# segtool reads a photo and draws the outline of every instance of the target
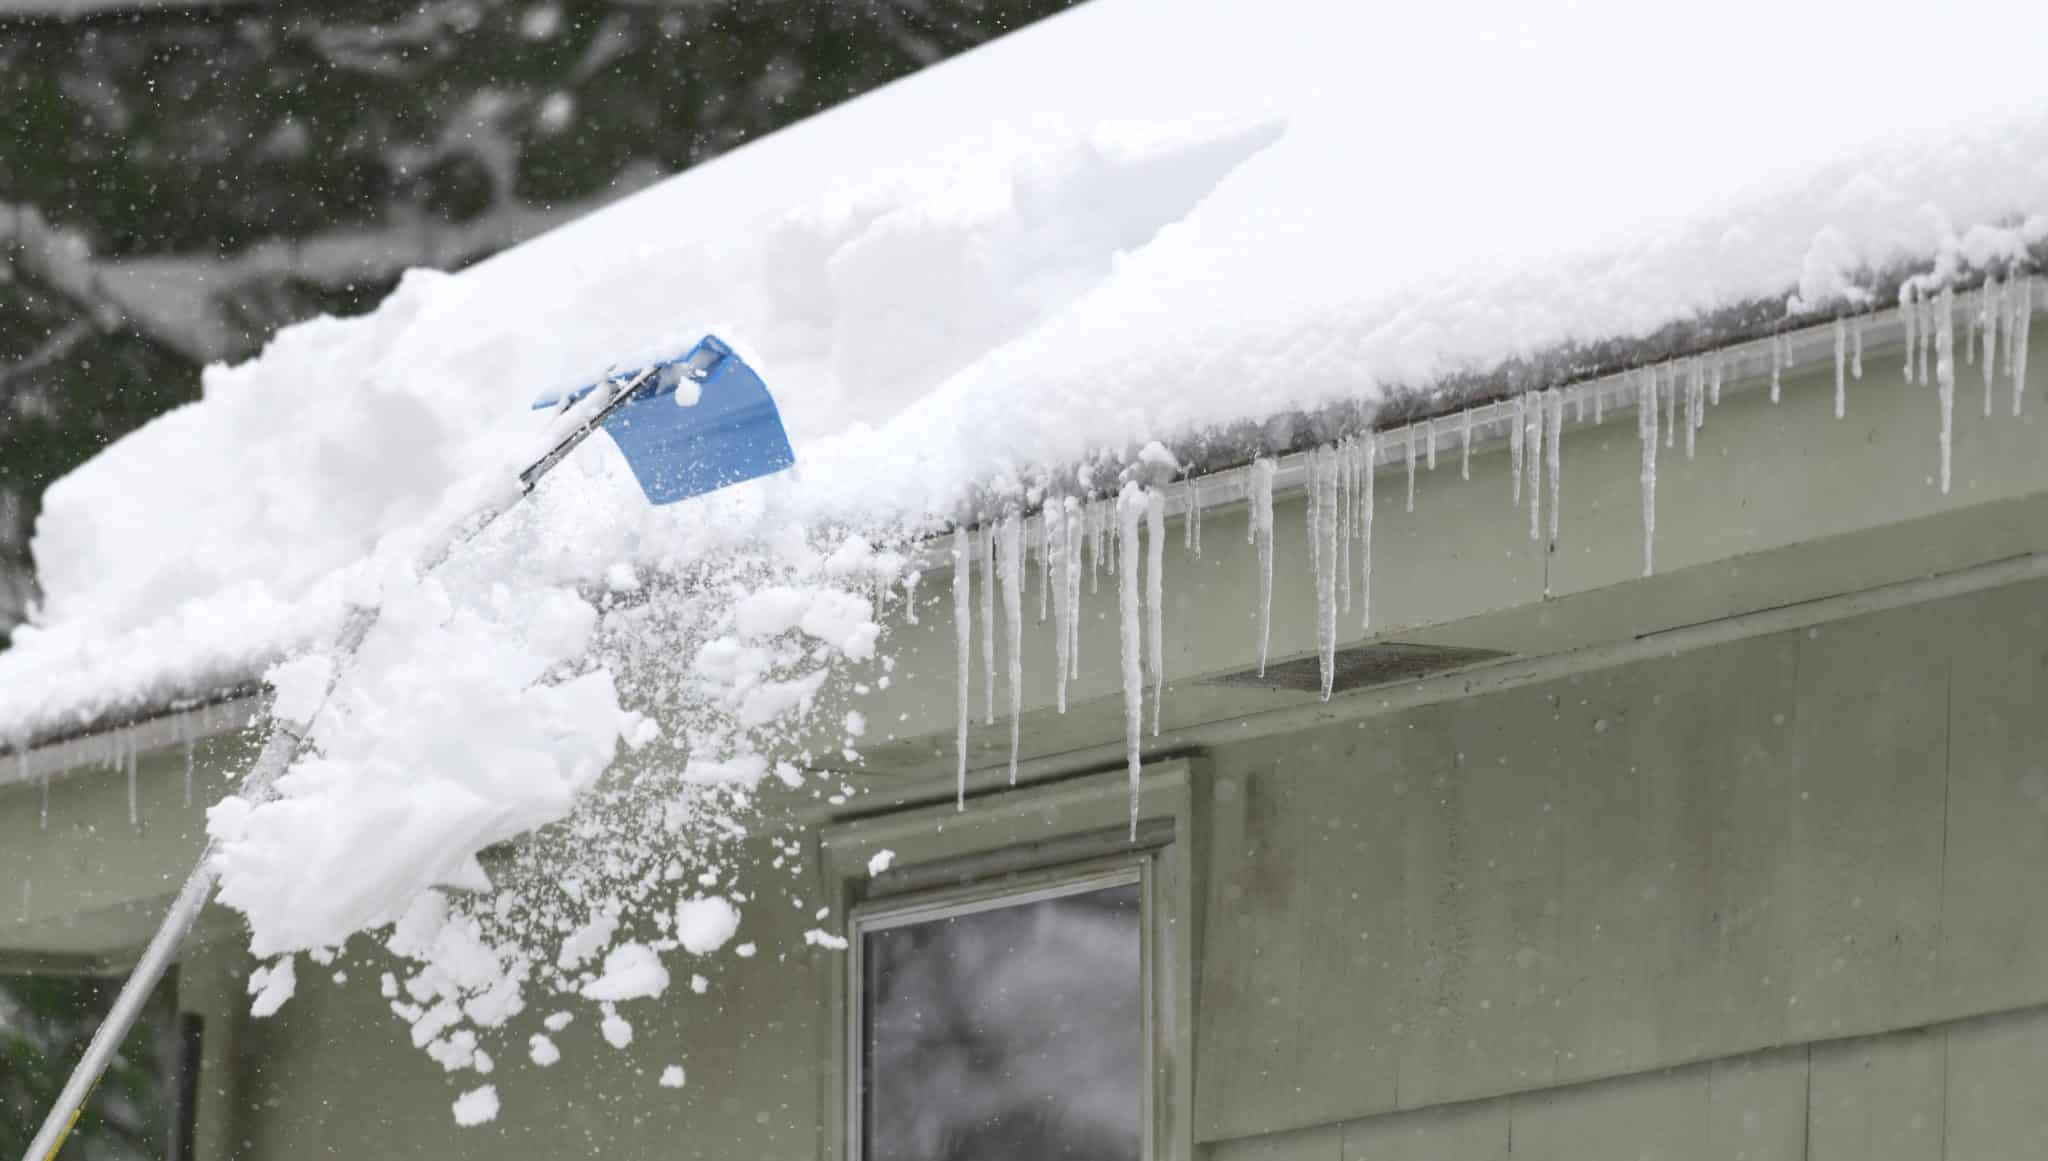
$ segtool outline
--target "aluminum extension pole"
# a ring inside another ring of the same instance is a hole
[[[82,1112],[85,1103],[154,990],[176,958],[218,881],[213,844],[209,842],[80,1060],[23,1157],[23,1161],[53,1161]],[[446,530],[421,558],[421,573],[429,572],[531,492],[538,482],[618,409],[633,398],[655,372],[651,367],[627,381],[605,383],[614,393],[595,390],[581,400],[569,400],[552,428],[548,450],[518,475],[518,488],[495,496],[467,518]],[[295,761],[345,662],[354,656],[378,618],[375,607],[358,607],[352,611],[335,641],[336,664],[320,701],[304,724],[275,720],[259,758],[243,780],[242,795],[260,803],[273,796],[276,780]]]

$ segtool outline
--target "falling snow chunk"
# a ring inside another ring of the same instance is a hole
[[[581,988],[581,994],[590,1000],[615,1002],[643,998],[657,997],[666,991],[670,982],[669,974],[654,951],[643,943],[627,942],[612,949],[606,956],[601,976]]]
[[[535,1033],[528,1040],[528,1054],[533,1063],[541,1067],[548,1067],[560,1061],[560,1052],[555,1043],[547,1035]]]
[[[500,1112],[499,1098],[495,1086],[488,1084],[463,1094],[454,1101],[452,1107],[454,1119],[459,1126],[472,1127],[494,1120]]]
[[[611,1005],[607,1004],[601,1010],[600,1030],[603,1037],[613,1048],[623,1050],[629,1047],[633,1041],[635,1033],[633,1025],[627,1020],[619,1015]]]
[[[663,1071],[658,1082],[662,1087],[676,1089],[684,1087],[686,1082],[686,1074],[684,1068],[679,1065],[669,1065]]]
[[[286,955],[271,965],[252,969],[247,982],[248,991],[254,997],[250,1010],[251,1017],[266,1018],[275,1014],[296,992],[295,957]]]
[[[887,871],[895,859],[895,852],[890,849],[883,849],[871,856],[867,863],[867,871],[870,877],[877,876]]]
[[[729,901],[720,896],[690,898],[678,904],[675,913],[675,935],[685,951],[699,955],[708,954],[724,946],[735,934],[740,922],[739,912]]]
[[[820,947],[830,950],[845,950],[849,945],[847,940],[843,937],[821,929],[806,930],[803,937],[806,945]]]

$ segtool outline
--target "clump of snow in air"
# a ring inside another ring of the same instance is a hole
[[[487,1084],[463,1094],[453,1102],[453,1113],[455,1122],[462,1127],[473,1127],[496,1119],[500,1111],[499,1097],[494,1085]]]
[[[253,998],[250,1011],[252,1016],[263,1018],[273,1015],[296,993],[294,957],[287,955],[272,964],[255,968],[249,974],[248,989]]]
[[[687,1079],[684,1068],[679,1065],[671,1065],[664,1068],[658,1082],[664,1088],[683,1088]]]
[[[893,863],[896,856],[892,849],[881,849],[870,857],[867,863],[867,871],[870,876],[877,876],[887,871]]]
[[[1930,54],[1921,7],[1734,3],[1687,33],[1698,59],[1740,60],[1757,85],[1672,85],[1660,33],[1622,0],[1556,10],[1493,1],[1388,8],[1286,1],[1247,21],[1240,10],[1151,0],[1098,0],[764,140],[455,276],[415,272],[372,314],[291,327],[245,365],[207,369],[202,400],[153,421],[48,489],[33,542],[44,602],[0,657],[0,739],[29,739],[269,678],[278,717],[312,721],[307,748],[268,800],[231,796],[208,814],[223,902],[242,911],[261,957],[371,945],[404,961],[384,999],[419,1049],[459,1073],[510,1066],[539,1008],[598,1005],[608,1041],[683,956],[722,955],[739,928],[746,821],[771,794],[808,794],[882,725],[857,703],[892,661],[887,625],[914,622],[919,543],[953,532],[962,801],[970,715],[1000,713],[995,674],[1007,669],[1014,778],[1027,578],[1058,635],[1056,697],[1086,663],[1121,677],[1130,772],[1141,777],[1147,687],[1157,733],[1165,679],[1160,538],[1174,473],[1203,461],[1250,463],[1259,595],[1242,631],[1263,666],[1275,585],[1272,492],[1292,413],[1419,402],[1443,384],[1759,304],[1786,324],[1883,306],[1907,271],[1913,372],[1930,390],[1927,476],[1949,483],[1958,354],[1984,362],[1985,393],[2021,409],[2033,286],[2048,228],[2048,75],[2028,54]],[[513,483],[549,420],[530,400],[689,346],[710,330],[735,343],[775,392],[802,468],[671,507],[648,507],[614,446],[593,439],[523,505],[430,572],[437,529]],[[1370,617],[1374,469],[1383,451],[1433,466],[1441,430],[1381,448],[1370,437],[1321,471],[1312,550],[1322,653],[1334,649],[1339,603]],[[1644,566],[1653,569],[1659,443],[1703,415],[1697,365],[1590,399],[1639,408]],[[1548,482],[1555,539],[1563,395],[1523,403],[1516,488]],[[1983,2],[1944,8],[1944,18],[2018,44],[2048,42],[2048,6]],[[1090,639],[1076,614],[1085,558],[1091,586],[1112,561],[1118,637]],[[1852,85],[1814,60],[1914,60],[1912,85]],[[1458,70],[1487,84],[1444,85],[1441,53],[1399,50],[1359,69],[1357,44],[1457,46]],[[358,608],[380,617],[354,658],[331,645]],[[257,1003],[282,1004],[295,983],[286,957],[266,974]],[[457,1102],[464,1124],[496,1115],[488,1085]],[[567,99],[541,109],[543,126],[572,125]],[[1558,126],[1600,147],[1560,151]]]
[[[739,911],[726,899],[719,896],[686,899],[676,906],[676,936],[685,951],[695,955],[709,954],[723,947],[736,934],[740,920]]]
[[[536,1033],[531,1036],[528,1043],[530,1059],[538,1066],[547,1067],[559,1062],[561,1055],[558,1047],[551,1038],[544,1034]]]

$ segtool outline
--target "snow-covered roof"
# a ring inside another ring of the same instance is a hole
[[[274,657],[329,633],[376,572],[363,558],[412,534],[465,477],[503,466],[533,430],[533,396],[717,330],[759,365],[785,411],[801,469],[674,510],[645,511],[609,450],[596,444],[545,490],[521,562],[562,580],[593,576],[620,560],[709,551],[786,523],[944,522],[977,497],[1073,482],[1076,465],[1129,461],[1151,439],[1183,447],[1287,413],[1427,407],[1517,367],[1575,374],[1574,352],[1623,350],[1700,320],[1825,312],[1893,286],[1902,268],[2004,263],[2048,232],[2048,74],[2025,52],[1958,51],[1909,4],[1727,4],[1675,15],[1636,3],[1371,5],[1098,0],[800,124],[454,276],[415,274],[372,315],[293,327],[246,365],[208,370],[204,399],[147,425],[49,489],[34,543],[45,604],[0,660],[0,738],[35,739],[249,680]],[[2048,5],[1982,1],[1943,9],[1943,25],[2004,45],[2048,43]]]

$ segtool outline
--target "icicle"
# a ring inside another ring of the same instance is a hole
[[[1686,456],[1689,461],[1695,457],[1697,430],[1703,421],[1704,393],[1696,359],[1687,362],[1686,392],[1685,445]]]
[[[1200,559],[1202,555],[1202,533],[1203,511],[1198,480],[1190,482],[1190,519],[1194,527],[1192,548],[1195,558]]]
[[[1835,318],[1835,419],[1843,418],[1849,411],[1849,324]]]
[[[1163,494],[1157,490],[1147,492],[1146,523],[1146,594],[1148,665],[1152,680],[1152,734],[1156,738],[1160,732],[1161,710],[1163,703],[1163,579],[1164,511]]]
[[[2008,358],[2013,384],[2013,414],[2018,417],[2022,412],[2031,325],[2032,278],[2020,277],[2015,296],[2009,292],[2008,297],[2015,297],[2015,316],[2009,331],[2012,337]]]
[[[1472,440],[1472,410],[1468,407],[1462,412],[1461,421],[1461,479],[1469,481]]]
[[[1917,325],[1916,292],[1909,280],[1900,287],[1900,310],[1905,332],[1905,348],[1903,374],[1908,383],[1913,382],[1914,358],[1918,342]]]
[[[1106,503],[1099,501],[1088,506],[1088,528],[1091,539],[1090,551],[1091,569],[1090,593],[1099,593],[1099,581],[1104,551],[1104,530],[1107,524]]]
[[[1135,840],[1138,810],[1140,767],[1140,743],[1143,714],[1143,671],[1141,659],[1138,559],[1135,542],[1139,534],[1139,516],[1147,507],[1146,491],[1134,481],[1126,484],[1117,500],[1118,538],[1118,574],[1122,684],[1125,715],[1127,760],[1130,794],[1130,835]],[[1265,464],[1268,496],[1270,492],[1271,461],[1259,460],[1253,464],[1255,480],[1260,466]]]
[[[1675,364],[1666,364],[1664,383],[1663,414],[1665,422],[1664,429],[1664,440],[1666,449],[1675,447],[1679,410],[1677,402],[1677,368]]]
[[[1708,397],[1710,405],[1716,407],[1720,406],[1724,367],[1724,355],[1717,351],[1712,355],[1708,387]]]
[[[1023,629],[1022,598],[1024,588],[1022,522],[1019,515],[1013,512],[1004,518],[999,526],[998,561],[1005,617],[1011,740],[1008,780],[1014,786],[1017,780],[1021,741],[1021,713],[1023,698],[1023,670],[1022,651]]]
[[[1858,314],[1854,321],[1852,332],[1851,377],[1860,382],[1863,376],[1863,339],[1866,317]]]
[[[1510,449],[1511,501],[1519,507],[1521,500],[1523,470],[1526,399],[1519,394],[1514,397],[1512,423],[1509,434]]]
[[[913,625],[920,623],[916,596],[916,592],[921,576],[921,571],[913,569],[905,574],[901,581],[905,594],[906,622]]]
[[[1085,508],[1077,499],[1069,498],[1065,501],[1066,521],[1066,535],[1064,592],[1070,641],[1068,652],[1069,676],[1077,679],[1079,672],[1081,629],[1080,596],[1081,560],[1083,551]]]
[[[1936,322],[1934,316],[1935,302],[1932,296],[1919,296],[1920,310],[1925,316],[1918,320],[1918,332],[1920,336],[1918,351],[1918,382],[1923,385],[1930,383],[1929,368],[1930,348],[1933,344]]]
[[[1935,365],[1940,413],[1940,489],[1943,494],[1950,493],[1952,456],[1955,379],[1952,287],[1944,286],[1933,306],[1935,311],[1934,326]]]
[[[1962,344],[1965,365],[1974,364],[1980,327],[1983,320],[1983,310],[1992,280],[1988,275],[1976,297],[1976,305],[1974,309],[1966,310],[1965,315],[1968,323],[1965,340]]]
[[[1780,402],[1783,364],[1783,354],[1781,342],[1775,336],[1770,339],[1772,358],[1770,393],[1770,399],[1773,404]]]
[[[980,611],[985,702],[984,725],[995,724],[996,689],[996,642],[995,599],[997,585],[995,581],[995,534],[993,521],[985,520],[980,538],[979,567],[981,585]]]
[[[1309,483],[1305,490],[1305,514],[1311,534],[1317,528],[1317,506],[1321,495],[1314,485],[1314,477],[1317,449],[1312,449],[1308,454]],[[1305,538],[1311,561],[1311,577],[1318,573],[1323,546],[1320,538],[1312,534]]]
[[[967,745],[970,710],[971,639],[972,611],[970,572],[970,536],[964,525],[955,527],[953,549],[953,610],[955,630],[958,706],[956,729],[956,809],[963,810],[967,762]]]
[[[1435,418],[1431,417],[1425,421],[1425,434],[1427,465],[1428,470],[1433,473],[1437,466],[1437,442],[1435,430]]]
[[[1194,515],[1199,506],[1194,493],[1194,483],[1191,479],[1185,487],[1188,509],[1183,524],[1183,550],[1185,554],[1192,554],[1193,546]]]
[[[1368,432],[1363,440],[1363,458],[1360,467],[1362,494],[1360,499],[1359,552],[1361,560],[1361,573],[1359,589],[1362,628],[1369,628],[1371,623],[1371,587],[1373,572],[1373,541],[1378,441],[1377,432]]]
[[[1353,532],[1357,507],[1356,450],[1354,441],[1346,440],[1333,449],[1337,485],[1342,502],[1337,514],[1339,602],[1343,613],[1349,614],[1352,606],[1352,588],[1351,581]]]
[[[138,785],[136,755],[133,747],[124,747],[123,756],[126,777],[128,814],[131,827],[139,828],[140,823],[139,814]]]
[[[1644,576],[1652,575],[1654,564],[1656,461],[1658,431],[1656,371],[1652,368],[1645,371],[1640,383],[1638,420],[1642,451],[1641,483],[1644,545]]]
[[[1549,542],[1554,546],[1558,542],[1560,525],[1561,463],[1561,440],[1564,407],[1562,398],[1552,392],[1552,403],[1547,415],[1548,425],[1546,440],[1550,492],[1549,511]]]
[[[1261,580],[1261,601],[1259,617],[1259,675],[1264,676],[1270,640],[1273,551],[1273,483],[1276,466],[1273,460],[1259,457],[1249,466],[1247,483],[1249,507],[1248,540],[1257,546]]]
[[[1575,409],[1575,422],[1583,425],[1586,419],[1585,408],[1586,391],[1582,389],[1573,389],[1570,393]]]
[[[1067,707],[1067,686],[1071,667],[1072,627],[1069,622],[1070,606],[1065,597],[1067,562],[1070,541],[1066,525],[1069,515],[1066,505],[1056,497],[1045,502],[1041,517],[1047,524],[1048,556],[1056,557],[1050,569],[1061,589],[1060,598],[1053,602],[1053,615],[1055,642],[1055,706],[1058,713],[1065,714]]]
[[[1989,417],[1992,413],[1994,392],[1997,343],[2000,329],[1998,316],[2001,309],[2000,288],[1995,280],[1988,278],[1979,291],[1978,317],[1973,325],[1982,348],[1981,372],[1984,388],[1984,416]],[[1976,349],[1976,343],[1971,343],[1972,352]]]
[[[1040,539],[1039,544],[1039,594],[1038,623],[1042,625],[1048,618],[1053,573],[1052,566],[1052,531],[1050,523],[1042,510],[1039,522]]]
[[[1529,424],[1525,436],[1525,458],[1527,469],[1526,489],[1529,502],[1530,540],[1541,540],[1541,484],[1542,480],[1544,431],[1547,392],[1532,392],[1528,394],[1529,404],[1524,410]]]
[[[1594,402],[1594,414],[1593,423],[1598,426],[1604,423],[1604,390],[1596,383],[1590,388]]]
[[[1310,492],[1308,536],[1312,542],[1322,545],[1317,555],[1314,575],[1317,603],[1317,636],[1323,699],[1327,700],[1333,691],[1336,638],[1338,558],[1337,541],[1338,537],[1337,484],[1339,461],[1337,449],[1315,450],[1310,461]]]
[[[1407,485],[1406,504],[1406,511],[1413,512],[1415,507],[1415,493],[1417,458],[1416,445],[1416,426],[1412,423],[1407,426],[1405,444]]]

